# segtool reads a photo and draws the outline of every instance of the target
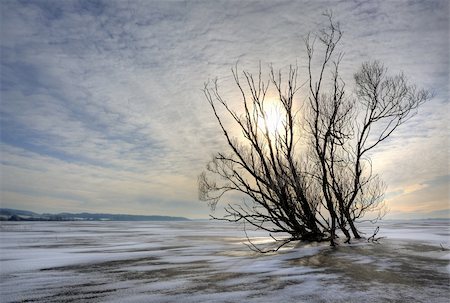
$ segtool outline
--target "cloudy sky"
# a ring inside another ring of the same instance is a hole
[[[277,68],[284,68],[293,63],[304,67],[305,57],[303,39],[309,31],[317,30],[326,21],[320,13],[331,8],[344,33],[340,50],[345,52],[341,70],[350,87],[353,73],[364,60],[377,59],[383,61],[393,73],[403,71],[411,81],[434,92],[435,97],[422,107],[418,115],[401,129],[373,155],[374,166],[388,184],[387,195],[391,218],[405,218],[449,216],[449,146],[448,137],[449,10],[448,1],[178,1],[20,1],[2,0],[1,5],[1,102],[0,111],[1,133],[1,206],[43,212],[81,211],[138,214],[155,214],[207,218],[210,209],[198,200],[196,180],[212,153],[219,150],[224,142],[201,90],[206,80],[217,76],[224,91],[232,90],[230,69],[237,61],[242,68],[256,70],[259,61],[265,69],[271,63]]]

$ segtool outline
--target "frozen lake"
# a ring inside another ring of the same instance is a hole
[[[294,302],[450,302],[450,228],[448,220],[431,221],[387,222],[382,223],[379,235],[388,237],[379,244],[357,243],[332,248],[325,244],[295,244],[274,254],[258,254],[246,248],[243,230],[233,225],[214,221],[198,222],[0,222],[0,302]],[[254,241],[263,245],[271,240],[265,232],[251,232]]]

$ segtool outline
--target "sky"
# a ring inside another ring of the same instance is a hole
[[[256,71],[260,61],[264,71],[271,64],[276,68],[285,69],[292,63],[304,68],[306,54],[303,40],[309,32],[319,29],[327,21],[321,14],[330,8],[344,33],[340,50],[344,53],[341,72],[350,88],[353,74],[364,61],[378,59],[393,73],[404,72],[412,82],[433,92],[435,97],[421,107],[418,114],[372,154],[374,167],[388,185],[386,199],[390,212],[386,218],[409,218],[450,217],[449,192],[449,62],[449,1],[201,1],[21,1],[1,0],[0,5],[1,94],[0,119],[1,141],[1,207],[24,209],[39,212],[95,212],[183,216],[191,218],[207,218],[210,211],[205,203],[198,200],[197,177],[214,153],[223,149],[224,140],[202,91],[205,81],[217,77],[224,93],[234,91],[230,68],[236,65],[250,71]]]

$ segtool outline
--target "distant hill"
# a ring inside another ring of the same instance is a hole
[[[160,216],[156,216],[117,214],[82,213],[69,213],[47,214],[49,213],[40,214],[29,211],[20,210],[5,208],[0,208],[0,221],[188,221],[189,219],[182,217]]]

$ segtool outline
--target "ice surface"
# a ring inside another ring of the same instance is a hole
[[[215,221],[199,222],[1,222],[0,230],[0,302],[37,301],[42,302],[330,302],[448,302],[450,287],[450,253],[449,221],[431,221],[386,221],[381,226],[379,236],[386,237],[378,244],[361,241],[333,248],[324,243],[293,243],[277,253],[264,255],[253,252],[243,244],[246,240],[242,230],[233,225]],[[251,239],[263,246],[271,245],[273,240],[265,232],[249,231]],[[362,230],[370,237],[375,226],[363,225]]]

